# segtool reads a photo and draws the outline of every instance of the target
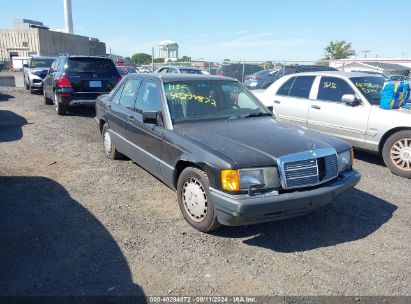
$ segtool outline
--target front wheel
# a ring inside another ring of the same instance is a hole
[[[178,180],[177,187],[177,194],[179,206],[185,220],[194,228],[202,232],[210,232],[217,229],[221,226],[217,219],[213,204],[210,198],[208,175],[202,170],[192,167],[188,167],[182,171]]]
[[[395,133],[388,138],[383,147],[382,153],[384,161],[388,168],[396,175],[407,178],[411,178],[411,130],[406,130]]]

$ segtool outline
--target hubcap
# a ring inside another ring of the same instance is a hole
[[[182,199],[184,207],[187,213],[193,221],[198,222],[202,222],[205,218],[207,214],[207,208],[208,204],[207,199],[207,195],[201,183],[194,177],[189,177],[185,182],[182,188]]]
[[[108,130],[107,129],[104,133],[103,139],[104,149],[106,153],[106,154],[110,154],[111,150],[111,139],[110,134]]]
[[[399,169],[404,170],[411,171],[411,138],[403,138],[394,143],[394,144],[391,149],[390,154],[391,158],[393,162]]]

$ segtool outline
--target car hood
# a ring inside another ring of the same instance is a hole
[[[30,68],[28,69],[30,73],[41,71],[48,72],[49,70],[49,68],[45,67],[41,68]]]
[[[282,156],[312,149],[333,148],[339,152],[350,148],[350,145],[333,137],[321,134],[317,132],[293,125],[281,123],[271,117],[258,117],[256,118],[251,118],[224,120],[190,123],[178,124],[174,126],[175,130],[182,135],[209,147],[211,151],[217,151],[233,161],[239,167],[247,167],[270,166],[276,165],[277,159]]]

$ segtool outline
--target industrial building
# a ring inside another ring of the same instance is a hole
[[[67,53],[77,55],[106,55],[106,48],[105,43],[101,42],[97,39],[73,34],[73,25],[71,13],[71,4],[70,0],[64,0],[65,20],[65,31],[61,31],[51,30],[41,22],[27,19],[14,19],[14,25],[13,29],[0,29],[0,60],[11,61],[18,58],[22,60],[27,57],[35,55],[40,56],[56,56],[63,53]]]

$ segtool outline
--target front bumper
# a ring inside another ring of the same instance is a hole
[[[244,195],[230,195],[214,189],[210,189],[211,198],[216,210],[218,220],[222,225],[233,226],[261,223],[300,216],[311,212],[316,209],[329,203],[340,194],[354,187],[359,181],[361,177],[357,171],[353,170],[335,180],[322,185],[318,188],[298,191],[276,195],[277,194],[268,194],[252,196]]]

